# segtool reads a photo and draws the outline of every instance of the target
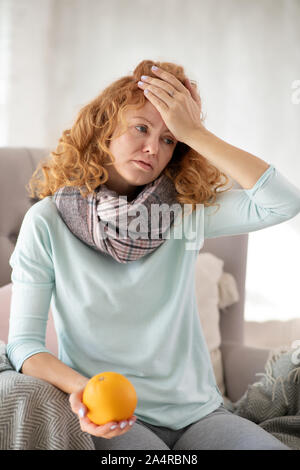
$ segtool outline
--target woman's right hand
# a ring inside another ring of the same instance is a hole
[[[124,434],[131,429],[133,425],[137,418],[133,415],[129,420],[120,422],[116,421],[112,421],[100,426],[94,423],[86,416],[87,412],[86,406],[82,402],[82,398],[84,387],[77,391],[70,394],[69,399],[72,411],[79,416],[81,430],[97,437],[102,437],[108,439]],[[126,423],[126,426],[122,428],[120,427],[122,423]],[[112,426],[116,426],[115,429],[111,429]],[[128,423],[132,421],[132,424]]]

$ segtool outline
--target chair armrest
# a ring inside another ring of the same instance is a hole
[[[226,390],[225,395],[233,402],[237,401],[246,392],[248,385],[249,385],[259,380],[260,379],[254,375],[259,372],[265,372],[265,367],[269,354],[270,350],[266,348],[256,348],[233,342],[227,342],[221,344],[222,361],[223,365],[225,388]]]

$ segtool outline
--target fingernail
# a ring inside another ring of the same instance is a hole
[[[136,420],[130,420],[129,423],[130,426],[132,426],[135,421]]]
[[[152,70],[156,71],[157,69],[158,71],[158,67],[156,66],[152,66],[152,68],[151,66]]]
[[[121,421],[120,427],[121,429],[125,428],[126,424],[127,426],[127,421],[123,421],[122,423]]]
[[[86,413],[84,408],[80,408],[78,412],[79,417],[82,418],[84,417]]]
[[[117,425],[112,425],[110,429],[113,430],[117,428]]]

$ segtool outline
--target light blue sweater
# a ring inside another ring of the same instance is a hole
[[[192,214],[185,217],[181,239],[174,235],[176,219],[170,230],[170,237],[158,249],[139,260],[123,264],[85,244],[72,234],[61,218],[50,195],[33,205],[25,214],[15,249],[11,257],[13,291],[7,354],[15,369],[19,372],[25,359],[38,352],[49,352],[45,346],[45,336],[50,300],[58,339],[60,360],[83,375],[90,377],[103,371],[115,371],[125,375],[137,389],[138,401],[135,416],[151,424],[178,430],[198,420],[219,407],[224,400],[217,386],[209,353],[200,323],[197,307],[194,278],[196,259],[205,239],[256,231],[288,220],[300,212],[300,191],[271,165],[250,190],[234,189],[219,195],[217,201],[222,205],[216,213],[216,205],[206,208],[201,204]]]

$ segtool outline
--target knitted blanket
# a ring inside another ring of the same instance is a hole
[[[81,431],[78,417],[72,412],[69,402],[69,395],[47,382],[15,371],[5,353],[5,343],[0,341],[0,450],[94,450],[95,448],[90,434]]]
[[[232,402],[228,399],[224,401],[224,406],[233,413],[254,422],[278,439],[293,450],[300,450],[300,349],[298,345],[298,349],[280,348],[270,351],[268,359],[265,366],[265,372],[255,374],[258,376],[262,376],[261,380],[250,385],[242,397],[237,402]]]

